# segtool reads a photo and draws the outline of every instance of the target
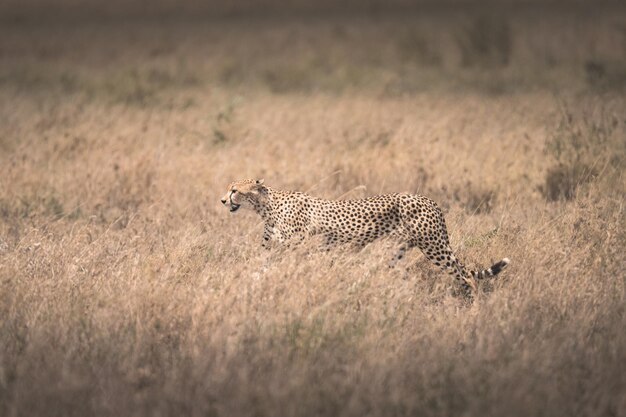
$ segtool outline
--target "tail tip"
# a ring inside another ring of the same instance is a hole
[[[498,274],[510,263],[510,259],[508,258],[503,258],[503,259],[493,265],[487,270],[486,271],[489,276],[494,276]]]

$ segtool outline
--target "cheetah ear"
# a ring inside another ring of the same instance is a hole
[[[267,191],[266,187],[263,186],[264,180],[262,179],[257,179],[255,182],[255,186],[256,190],[262,194],[265,194]]]

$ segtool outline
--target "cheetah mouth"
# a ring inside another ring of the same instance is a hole
[[[238,204],[231,203],[230,208],[230,212],[233,213],[237,211],[240,207],[240,205]]]

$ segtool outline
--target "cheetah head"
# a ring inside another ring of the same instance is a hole
[[[246,179],[231,183],[226,194],[221,200],[222,203],[229,208],[230,212],[234,213],[241,207],[252,209],[257,205],[261,197],[267,189],[263,185],[264,179]]]

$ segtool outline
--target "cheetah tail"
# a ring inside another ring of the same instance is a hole
[[[495,276],[503,270],[510,262],[510,258],[504,258],[498,262],[494,264],[489,268],[478,272],[476,271],[471,271],[473,277],[478,280],[486,278]]]

